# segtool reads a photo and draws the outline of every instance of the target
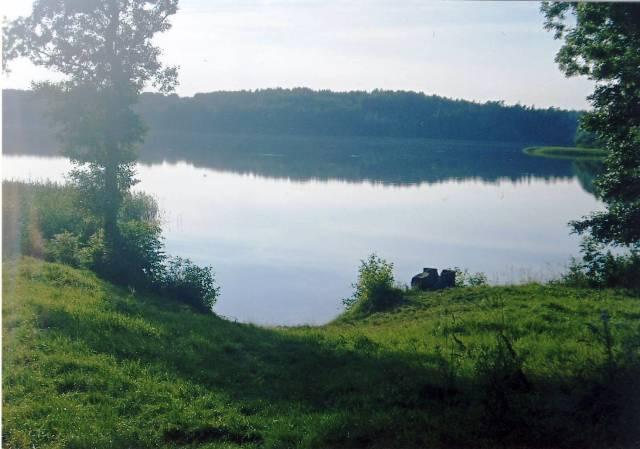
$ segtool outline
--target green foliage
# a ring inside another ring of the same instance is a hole
[[[95,233],[90,236],[85,244],[79,249],[78,256],[81,266],[89,269],[97,273],[102,272],[105,262],[104,257],[105,253],[104,234],[103,229],[98,229]]]
[[[136,108],[151,131],[150,136],[182,135],[184,143],[192,143],[201,134],[217,133],[215,145],[224,148],[224,144],[217,144],[231,135],[243,137],[256,136],[262,142],[267,135],[308,136],[372,137],[379,139],[386,137],[469,140],[480,142],[521,142],[562,145],[572,145],[580,113],[554,108],[543,109],[520,105],[506,105],[499,102],[480,103],[425,94],[420,92],[376,90],[372,92],[356,91],[348,92],[316,91],[305,88],[284,89],[278,88],[230,92],[226,91],[203,93],[190,97],[143,92]],[[44,105],[31,91],[4,90],[3,95],[6,114],[4,120],[13,125],[25,126],[22,114],[32,113],[28,123],[31,131],[42,131],[45,126],[39,116]],[[153,144],[154,151],[164,141],[158,141]],[[180,155],[186,150],[180,147]]]
[[[155,34],[167,31],[171,26],[168,19],[177,12],[177,0],[150,3],[144,0],[113,0],[105,2],[88,2],[37,0],[33,3],[31,15],[14,19],[4,27],[3,52],[3,71],[8,71],[7,63],[19,57],[29,58],[34,64],[54,70],[68,77],[72,83],[83,87],[94,83],[107,89],[117,83],[125,83],[138,92],[150,83],[164,92],[171,91],[177,82],[176,67],[164,67],[159,59],[160,50],[151,43]],[[105,85],[108,80],[111,86]]]
[[[141,111],[153,129],[170,129],[176,132],[219,132],[239,134],[283,134],[329,136],[358,136],[457,139],[484,141],[508,141],[552,143],[571,143],[577,124],[578,113],[554,108],[540,109],[519,105],[507,106],[500,102],[477,103],[415,92],[375,90],[371,92],[358,91],[348,92],[315,91],[307,88],[284,89],[279,88],[237,92],[214,92],[196,95],[192,98],[167,97],[151,94],[142,95]]]
[[[80,241],[79,237],[67,231],[65,231],[59,234],[55,234],[46,244],[46,256],[47,260],[63,263],[77,268],[80,264],[80,255],[79,251],[80,247]]]
[[[62,74],[64,80],[56,83],[46,82],[36,85],[36,91],[49,100],[49,114],[65,147],[65,152],[77,166],[70,174],[86,209],[92,212],[104,231],[104,268],[113,279],[123,272],[121,262],[128,255],[119,253],[123,248],[118,219],[123,200],[134,183],[135,146],[142,141],[145,128],[139,116],[132,108],[144,87],[150,83],[164,92],[172,91],[177,83],[177,68],[163,66],[159,59],[160,51],[152,42],[153,36],[170,28],[169,17],[177,12],[177,0],[150,2],[146,0],[114,0],[99,2],[37,0],[33,3],[31,15],[14,19],[3,28],[3,70],[7,69],[7,62],[20,57],[28,58],[35,64]]]
[[[210,314],[200,314],[164,297],[116,287],[95,277],[92,273],[27,258],[3,264],[3,444],[8,447],[49,449],[67,447],[104,449],[116,447],[164,448],[187,447],[293,448],[304,449],[336,447],[537,448],[632,448],[638,440],[640,430],[635,424],[639,412],[640,300],[622,291],[582,289],[542,285],[453,289],[427,293],[409,292],[400,308],[365,316],[349,316],[321,327],[269,328],[227,321]],[[602,320],[602,310],[607,310],[607,331]],[[455,369],[455,383],[445,375]]]
[[[482,272],[471,273],[466,269],[462,269],[458,267],[454,267],[455,275],[455,287],[468,287],[483,286],[488,285],[488,280],[486,275]]]
[[[603,144],[599,140],[596,134],[592,132],[585,130],[582,126],[578,126],[574,139],[574,143],[576,147],[583,148],[602,148]]]
[[[214,272],[211,266],[199,267],[190,260],[179,257],[170,257],[167,262],[163,273],[162,284],[165,291],[172,297],[193,307],[197,310],[204,313],[210,313],[220,293],[220,287],[216,285]]]
[[[105,249],[104,232],[92,214],[82,207],[82,195],[74,185],[44,184],[30,184],[14,182],[3,182],[3,199],[12,204],[3,204],[3,213],[13,210],[12,216],[4,217],[9,228],[16,228],[15,232],[21,235],[20,248],[14,248],[14,253],[41,256],[76,267],[82,266],[106,275]],[[162,257],[157,203],[148,195],[137,193],[125,196],[123,202],[121,226],[121,257],[118,264],[121,276],[120,283],[137,285],[148,284],[154,277]]]
[[[596,212],[571,223],[575,231],[581,234],[588,234],[600,242],[622,246],[634,246],[640,242],[640,130],[640,115],[637,110],[640,96],[640,4],[632,2],[604,3],[578,2],[574,3],[544,2],[541,8],[546,18],[545,28],[554,31],[556,39],[563,39],[563,45],[555,57],[561,69],[567,76],[583,75],[596,82],[594,91],[589,97],[593,109],[582,117],[581,126],[587,131],[594,134],[607,152],[604,173],[595,180],[596,192],[606,205],[606,211]],[[574,16],[568,20],[567,15]]]
[[[17,182],[3,181],[3,202],[2,206],[3,220],[3,257],[25,254],[45,258],[47,242],[58,234],[69,233],[79,236],[82,240],[95,232],[97,225],[93,219],[82,213],[75,205],[78,199],[78,192],[73,187],[54,183],[32,184]]]
[[[569,271],[563,276],[562,280],[570,285],[589,287],[605,288],[618,287],[634,289],[640,289],[640,250],[632,249],[625,253],[613,254],[611,250],[593,238],[585,237],[581,243],[582,259],[573,259],[569,267]]]
[[[150,287],[159,284],[162,280],[164,268],[163,264],[165,259],[164,246],[161,236],[162,230],[156,223],[134,220],[119,223],[121,242],[118,252],[118,262],[116,271],[112,267],[104,274],[112,277],[119,283]]]
[[[124,198],[122,205],[119,212],[119,220],[125,222],[133,220],[149,223],[160,224],[160,211],[157,202],[153,196],[143,192],[133,192]]]
[[[3,219],[5,227],[9,231],[3,233],[3,245],[17,239],[22,241],[9,252],[3,248],[4,256],[32,255],[76,267],[87,268],[119,285],[163,293],[209,313],[219,293],[211,267],[198,267],[188,259],[174,258],[167,259],[162,238],[158,206],[153,197],[143,193],[128,194],[124,196],[119,215],[119,239],[117,249],[118,258],[115,266],[107,256],[108,252],[103,228],[96,223],[91,212],[78,203],[80,196],[76,185],[38,184],[28,184],[16,182],[3,182]]]
[[[38,229],[44,239],[48,239],[65,231],[80,234],[93,227],[94,223],[89,219],[75,206],[78,200],[78,191],[71,186],[53,183],[27,183],[3,181],[3,190],[7,190],[4,198],[15,203],[20,210],[20,221],[24,227],[30,223]]]
[[[343,299],[343,303],[347,310],[366,314],[381,311],[398,305],[402,299],[402,291],[395,287],[395,282],[393,274],[393,264],[372,253],[367,259],[361,261],[358,271],[358,279],[352,286],[355,290],[351,297]]]

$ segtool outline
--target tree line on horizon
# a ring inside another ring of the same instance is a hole
[[[384,90],[341,92],[303,88],[286,89],[273,88],[250,91],[221,91],[197,94],[192,97],[181,97],[175,94],[143,93],[135,108],[151,131],[190,133],[228,133],[336,136],[358,136],[447,139],[520,142],[561,145],[572,145],[581,112],[550,108],[543,109],[520,105],[505,105],[501,100],[481,103],[409,91],[388,91]],[[3,90],[3,127],[46,127],[47,123],[41,112],[46,109],[46,100],[31,91]]]

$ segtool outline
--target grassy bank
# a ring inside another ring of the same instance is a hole
[[[530,147],[523,149],[524,153],[531,156],[559,159],[580,160],[602,160],[606,155],[606,151],[601,149],[593,148],[567,147],[548,146],[542,147]]]
[[[638,441],[638,363],[640,300],[619,291],[578,290],[559,286],[481,287],[408,295],[400,308],[366,317],[342,318],[325,326],[267,329],[195,313],[183,304],[111,286],[89,272],[27,258],[3,264],[3,446],[12,448],[237,447],[291,448],[322,447],[497,447],[580,447],[634,447]]]

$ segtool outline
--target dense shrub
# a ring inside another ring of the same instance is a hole
[[[84,246],[79,249],[79,261],[81,266],[92,270],[98,273],[103,269],[105,263],[104,258],[105,250],[104,233],[102,229],[98,229],[95,233],[91,235]]]
[[[51,239],[54,235],[69,232],[78,235],[82,235],[87,227],[95,225],[89,217],[84,214],[74,206],[77,200],[77,191],[70,186],[50,183],[46,184],[24,184],[22,188],[26,190],[25,197],[28,202],[25,211],[29,211],[32,215],[26,218],[33,221],[38,227],[44,239]]]
[[[142,193],[132,193],[125,196],[119,214],[120,240],[117,245],[116,263],[106,263],[113,258],[107,257],[104,233],[99,221],[86,204],[87,198],[82,198],[76,185],[42,184],[32,184],[17,182],[3,182],[3,222],[8,232],[3,232],[3,243],[10,251],[3,249],[3,255],[31,255],[77,267],[87,268],[117,284],[143,289],[162,291],[175,299],[189,304],[202,311],[210,312],[219,292],[211,267],[200,268],[187,259],[178,258],[168,259],[164,252],[158,205],[152,196]]]
[[[387,309],[396,305],[402,301],[402,291],[394,286],[395,284],[393,273],[393,264],[379,257],[374,253],[369,256],[366,260],[362,260],[358,272],[358,279],[352,286],[355,290],[351,297],[343,299],[343,303],[348,310],[363,313],[370,313]]]
[[[77,187],[69,184],[63,185],[53,183],[37,184],[14,182],[4,182],[3,187],[8,191],[3,198],[14,204],[12,217],[4,217],[14,223],[21,242],[14,252],[40,257],[74,266],[88,268],[121,284],[143,287],[149,287],[160,281],[164,258],[157,204],[152,197],[143,193],[135,193],[125,196],[121,209],[119,226],[121,235],[116,266],[106,266],[104,237],[99,219],[83,206]]]
[[[51,239],[56,235],[68,232],[79,236],[92,234],[83,232],[93,224],[81,211],[74,207],[77,197],[77,193],[72,187],[53,183],[34,184],[4,181],[3,186],[3,252],[3,256],[13,256],[22,254],[40,257],[47,257],[47,241]]]
[[[63,263],[75,267],[80,266],[80,254],[79,250],[80,246],[80,239],[74,234],[65,230],[64,232],[54,235],[46,244],[45,254],[47,260]]]
[[[161,282],[163,276],[165,255],[160,226],[153,222],[130,220],[119,224],[121,239],[117,260],[118,266],[114,273],[120,281],[141,287],[151,287]]]
[[[200,267],[196,265],[190,260],[179,257],[173,257],[168,259],[163,276],[163,287],[166,293],[172,297],[180,301],[188,304],[202,312],[210,312],[218,297],[221,289],[216,285],[214,273],[211,267]]]
[[[618,287],[634,289],[640,289],[640,248],[630,247],[626,253],[613,254],[611,250],[587,236],[581,243],[581,251],[583,255],[581,259],[572,259],[568,272],[562,277],[562,281],[570,285],[581,287]]]

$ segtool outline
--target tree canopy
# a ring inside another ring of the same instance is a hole
[[[104,88],[115,88],[119,84],[126,84],[137,93],[148,83],[166,92],[172,91],[177,82],[177,67],[165,67],[160,61],[160,49],[152,44],[151,39],[157,33],[166,31],[170,28],[169,17],[177,12],[178,0],[35,0],[30,16],[17,18],[3,29],[3,68],[7,70],[6,62],[19,57],[27,57],[32,63],[60,72],[68,77],[67,83],[79,85],[88,84]]]
[[[545,28],[554,32],[555,38],[563,40],[563,44],[556,56],[556,61],[567,76],[583,75],[596,82],[595,90],[589,97],[593,110],[584,115],[582,122],[584,129],[594,133],[608,152],[604,172],[596,181],[597,194],[606,204],[606,211],[594,213],[572,224],[578,233],[587,233],[602,243],[640,247],[640,3],[574,3],[544,2],[541,9],[546,19]]]
[[[51,118],[60,131],[59,135],[65,144],[67,153],[80,167],[71,173],[76,182],[85,191],[84,204],[102,217],[108,258],[115,259],[119,244],[118,212],[124,195],[134,182],[135,145],[143,139],[144,125],[132,108],[144,86],[152,85],[164,92],[172,91],[177,82],[177,67],[165,67],[160,60],[161,50],[151,42],[154,35],[170,28],[169,17],[177,12],[177,0],[35,0],[30,16],[15,19],[3,29],[3,69],[7,70],[7,62],[19,57],[25,57],[35,64],[63,74],[64,80],[57,83],[43,83],[35,87],[52,102]]]
[[[286,135],[399,137],[527,143],[532,144],[572,145],[580,112],[520,105],[507,105],[495,101],[483,103],[452,99],[418,92],[377,90],[372,92],[357,91],[347,92],[315,91],[307,88],[285,89],[276,88],[251,91],[215,92],[197,94],[191,97],[144,92],[135,108],[152,132],[192,134],[197,133],[219,133],[245,135]],[[5,91],[3,109],[6,125],[18,127],[37,126],[41,103],[37,96],[27,91]]]

